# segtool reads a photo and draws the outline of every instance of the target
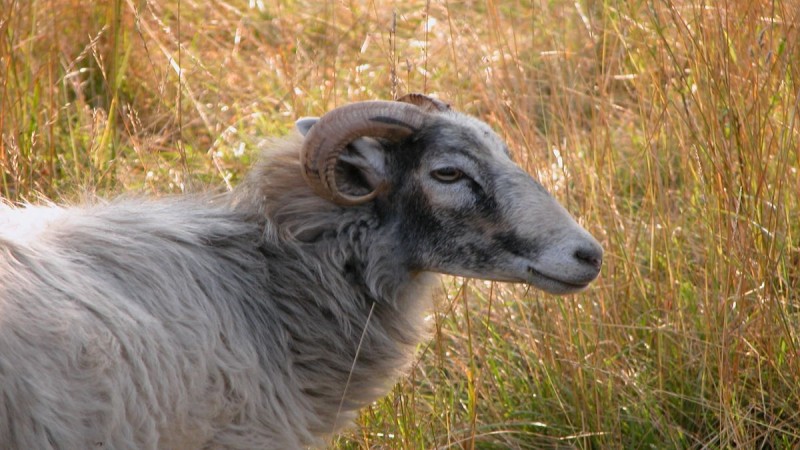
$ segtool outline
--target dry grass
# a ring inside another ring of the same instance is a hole
[[[175,192],[235,184],[253,158],[260,138],[286,133],[295,119],[355,100],[387,98],[413,90],[434,93],[493,125],[505,137],[526,169],[538,175],[603,243],[608,253],[601,280],[587,293],[561,301],[515,286],[447,279],[434,321],[435,335],[412,372],[388,397],[367,408],[353,432],[333,443],[336,448],[798,448],[800,444],[800,173],[800,1],[617,1],[356,2],[176,0],[0,0],[0,194],[11,201],[35,201],[42,196],[65,202],[95,190],[109,196],[121,191]]]

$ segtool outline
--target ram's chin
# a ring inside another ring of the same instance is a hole
[[[537,275],[533,275],[528,278],[527,283],[550,294],[559,295],[564,295],[576,293],[583,291],[588,287],[588,283],[584,284],[576,284],[565,282],[552,278]]]
[[[546,292],[556,295],[564,295],[576,293],[585,290],[593,279],[589,280],[568,280],[543,273],[532,266],[527,267],[527,283]]]

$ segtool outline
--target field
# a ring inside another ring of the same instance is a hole
[[[519,163],[538,178],[602,243],[607,254],[601,278],[586,293],[558,299],[520,286],[445,278],[432,322],[433,339],[420,347],[417,364],[386,398],[366,408],[354,428],[330,445],[340,449],[395,448],[573,448],[590,449],[689,448],[800,449],[800,51],[800,0],[758,0],[456,1],[164,0],[0,0],[0,196],[12,202],[75,202],[88,195],[112,196],[124,192],[161,195],[234,187],[256,157],[262,140],[290,132],[295,119],[357,100],[394,98],[407,92],[428,92],[489,123],[505,138]]]

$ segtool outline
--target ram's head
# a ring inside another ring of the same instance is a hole
[[[301,157],[304,177],[318,195],[344,207],[371,207],[397,240],[398,258],[406,258],[411,269],[502,281],[527,282],[548,292],[562,294],[583,290],[599,273],[603,256],[601,247],[544,188],[511,160],[507,146],[487,124],[452,110],[444,103],[419,94],[411,94],[396,102],[378,101],[355,103],[335,109],[318,119],[310,118],[298,120],[298,128],[305,136]]]

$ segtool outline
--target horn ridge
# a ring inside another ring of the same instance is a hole
[[[397,99],[398,102],[402,102],[412,104],[417,106],[424,111],[429,112],[444,112],[449,110],[452,108],[449,104],[435,98],[419,93],[409,93]]]
[[[408,128],[412,132],[418,131],[418,129],[409,124],[402,121],[392,117],[378,116],[370,118],[371,121],[384,124],[396,125]]]

